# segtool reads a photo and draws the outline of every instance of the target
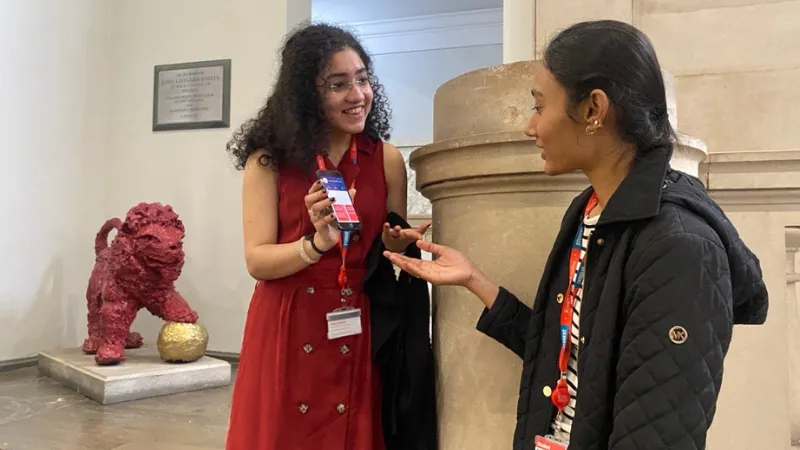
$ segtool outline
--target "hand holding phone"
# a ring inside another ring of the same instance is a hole
[[[332,201],[327,191],[322,187],[322,183],[319,180],[313,183],[304,199],[305,205],[308,211],[311,221],[317,232],[319,240],[315,240],[319,247],[326,251],[335,246],[339,240],[340,231],[332,226],[335,221],[331,208]]]
[[[328,195],[332,199],[331,206],[335,225],[339,230],[346,231],[356,231],[362,229],[362,225],[354,207],[353,200],[346,186],[345,182],[341,173],[334,170],[318,170],[317,176]]]

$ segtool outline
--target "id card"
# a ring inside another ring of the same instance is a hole
[[[353,308],[344,310],[331,312],[327,314],[328,335],[329,340],[360,334],[362,333],[361,314],[361,310]]]
[[[557,440],[552,436],[549,435],[544,437],[540,436],[536,436],[535,441],[535,450],[567,450],[568,444],[561,441]]]

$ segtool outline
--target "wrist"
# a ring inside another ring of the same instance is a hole
[[[300,245],[299,249],[301,257],[306,264],[311,265],[316,264],[321,259],[321,255],[320,255],[311,248],[310,240],[306,236],[300,240]]]
[[[319,254],[323,254],[327,252],[333,248],[336,244],[336,242],[328,242],[319,232],[315,232],[309,239],[316,252],[317,249]]]
[[[491,308],[499,293],[499,287],[485,276],[483,273],[476,268],[473,273],[464,285],[467,289],[481,300],[487,308]]]

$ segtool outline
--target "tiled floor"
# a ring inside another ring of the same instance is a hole
[[[223,450],[228,421],[231,387],[204,390],[113,405],[103,406],[47,378],[39,376],[35,367],[0,373],[0,450]]]

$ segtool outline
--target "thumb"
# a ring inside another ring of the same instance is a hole
[[[350,197],[354,199],[356,195],[356,189],[354,188],[350,189],[349,190]]]
[[[424,234],[428,230],[432,223],[430,220],[428,220],[420,226],[417,230],[419,233]]]
[[[415,243],[419,249],[433,254],[439,256],[446,247],[441,246],[428,241],[419,240]]]

